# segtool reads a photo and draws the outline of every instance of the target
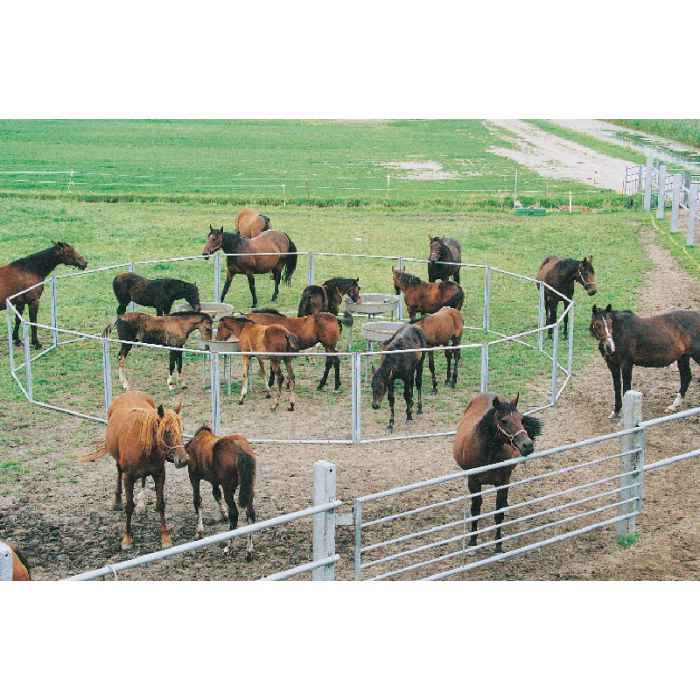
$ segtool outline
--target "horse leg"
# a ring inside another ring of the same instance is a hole
[[[458,284],[460,284],[460,267],[458,266],[453,266],[453,271],[454,269],[453,276],[452,274],[454,281]]]
[[[325,358],[325,365],[323,375],[317,387],[319,391],[323,389],[325,385],[332,366],[334,366],[334,358],[327,355]],[[337,390],[339,379],[336,375],[336,390]]]
[[[273,294],[271,300],[273,302],[277,301],[279,291],[279,287],[282,275],[281,268],[274,268],[272,272],[273,272],[274,283],[275,285]]]
[[[632,379],[632,375],[633,365],[631,361],[628,361],[623,364],[621,368],[622,376],[622,389],[623,395],[631,389]]]
[[[168,532],[165,516],[165,498],[164,494],[165,472],[165,466],[160,471],[157,476],[154,477],[156,492],[157,504],[157,509],[160,515],[160,526],[161,544],[162,548],[166,548],[172,546],[171,538]]]
[[[120,300],[117,308],[116,315],[119,316],[125,313],[128,305],[128,302],[121,301]]]
[[[413,372],[410,372],[408,376],[404,381],[404,398],[406,405],[406,421],[409,422],[413,420],[412,410],[413,406],[413,387],[414,377]]]
[[[39,302],[37,299],[29,303],[29,318],[31,323],[36,324],[38,312]],[[31,328],[31,341],[33,346],[37,350],[41,348],[41,344],[38,339],[38,330],[36,325],[32,325]]]
[[[481,483],[470,478],[468,484],[469,490],[471,494],[471,516],[472,518],[470,528],[471,534],[469,540],[469,546],[476,546],[477,542],[477,536],[475,532],[478,528],[478,518],[480,514],[482,502],[481,489]]]
[[[197,520],[196,532],[195,535],[196,539],[203,537],[204,532],[201,508],[202,502],[200,490],[200,478],[194,474],[190,472],[189,476],[192,488],[193,496],[193,504]]]
[[[21,322],[21,318],[23,314],[25,305],[26,304],[18,302],[14,305],[17,312],[15,319],[15,323],[13,333],[12,335],[13,341],[16,346],[20,346],[22,344],[22,340],[19,337],[19,327]]]
[[[284,361],[287,371],[287,388],[290,394],[289,399],[290,405],[288,409],[292,413],[294,410],[296,401],[295,392],[295,376],[291,358],[287,357]]]
[[[429,365],[429,369],[431,374],[432,384],[432,389],[431,393],[435,396],[438,392],[438,389],[435,370],[434,357],[434,352],[429,352],[428,355]],[[449,376],[449,367],[448,369],[448,378]]]
[[[129,392],[129,384],[125,366],[126,358],[130,351],[131,346],[127,344],[122,344],[118,357],[118,376],[124,390]]]
[[[451,370],[452,352],[445,350],[445,356],[447,367],[446,378],[444,384],[449,387],[450,385],[451,374]]]
[[[558,303],[557,299],[553,299],[550,297],[546,299],[546,310],[547,326],[556,322],[556,314]],[[549,328],[548,333],[548,338],[552,340],[553,334],[553,328]]]
[[[677,364],[680,375],[680,389],[672,404],[665,409],[665,412],[669,413],[674,412],[681,407],[692,377],[690,367],[690,359],[688,355],[683,355],[678,359]]]
[[[452,388],[456,388],[458,380],[458,366],[461,354],[460,348],[453,350],[453,372],[451,386]],[[454,341],[457,343],[460,341]]]
[[[113,510],[116,511],[122,510],[122,470],[119,464],[117,462],[117,479],[116,486],[113,503]]]
[[[183,357],[184,353],[181,349],[176,351],[176,355],[178,371],[178,380],[180,384],[180,389],[186,389],[187,385],[183,382],[182,373]]]
[[[258,306],[258,302],[256,292],[256,288],[254,275],[250,273],[247,273],[247,277],[250,291],[252,298],[252,307],[254,308]]]
[[[229,517],[229,515],[224,504],[222,500],[221,490],[220,486],[218,482],[214,482],[212,485],[212,494],[217,503],[221,517],[222,522],[226,521]]]
[[[246,519],[249,524],[255,524],[256,520],[256,512],[251,498],[250,504],[246,507]],[[247,561],[251,561],[253,558],[253,547],[252,534],[249,534],[247,538],[246,559]]]
[[[258,365],[259,373],[262,379],[264,384],[266,380],[266,373],[264,363],[261,357],[257,356]]]
[[[502,553],[501,530],[501,526],[505,516],[505,512],[498,512],[494,515],[494,519],[497,526],[496,531],[496,553]],[[496,502],[496,509],[499,510],[506,508],[508,504],[507,500],[508,496],[508,486],[501,488],[497,491]]]
[[[133,546],[133,538],[131,534],[131,520],[135,507],[133,491],[134,485],[134,480],[132,476],[125,472],[123,475],[123,485],[126,497],[125,511],[126,515],[125,530],[122,538],[121,545],[121,550],[130,550]]]
[[[395,402],[394,385],[394,381],[393,377],[389,380],[387,392],[388,401],[390,409],[390,419],[387,428],[387,432],[392,433],[394,429],[395,419]]]
[[[227,269],[227,274],[223,289],[221,295],[220,302],[224,302],[225,297],[229,291],[232,281],[234,275],[231,271]]]
[[[224,498],[228,507],[229,530],[233,530],[237,529],[239,514],[235,501],[235,486],[232,479],[230,477],[223,482]],[[228,554],[231,550],[231,541],[229,541],[223,550],[224,554]]]
[[[269,377],[267,380],[266,398],[269,399],[271,398],[271,391],[274,386],[275,382],[275,372],[273,368],[272,361],[270,364],[270,370]]]
[[[281,398],[283,382],[284,380],[281,369],[279,358],[273,358],[270,360],[271,368],[271,372],[277,383],[277,390],[273,398],[273,404],[271,408],[273,412],[277,410]]]
[[[168,390],[171,391],[173,390],[177,381],[176,358],[176,350],[169,350],[169,376],[167,382]]]
[[[250,356],[246,355],[242,355],[242,371],[241,388],[241,392],[239,400],[239,405],[243,404],[248,391],[248,377]]]

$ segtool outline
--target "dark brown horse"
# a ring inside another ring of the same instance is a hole
[[[262,360],[266,353],[299,352],[299,340],[283,326],[278,324],[264,325],[254,322],[244,317],[225,316],[220,320],[216,339],[225,341],[233,337],[238,339],[241,351],[259,353],[258,357],[262,378],[266,379]],[[288,372],[286,387],[290,394],[288,411],[294,411],[296,400],[294,391],[295,377],[292,365],[293,357],[270,356],[271,381],[266,387],[266,397],[270,399],[272,386],[276,377],[278,389],[272,408],[273,412],[277,409],[281,397],[284,378],[280,367],[283,361]],[[244,402],[248,389],[248,375],[251,356],[242,355],[243,370],[239,405]]]
[[[243,236],[247,238],[253,238],[270,228],[270,218],[251,208],[244,208],[235,216],[235,231]]]
[[[610,419],[618,417],[622,404],[622,395],[631,389],[633,366],[652,367],[665,367],[677,361],[680,378],[680,388],[672,404],[666,408],[666,412],[672,412],[680,408],[691,381],[690,358],[700,364],[700,312],[679,310],[645,318],[638,316],[630,311],[615,311],[609,303],[605,310],[593,305],[590,332],[598,341],[599,350],[612,375],[615,399]]]
[[[256,472],[256,459],[254,451],[246,438],[239,434],[217,437],[208,426],[201,426],[185,447],[189,458],[188,470],[193,492],[194,509],[198,519],[196,535],[200,539],[204,533],[201,509],[200,481],[205,480],[211,484],[213,496],[217,502],[223,522],[228,518],[230,530],[236,530],[239,515],[234,496],[240,484],[238,504],[241,508],[245,508],[248,523],[256,523],[256,512],[253,504]],[[248,535],[246,560],[252,560],[253,554],[252,535]],[[221,498],[222,487],[225,502],[228,508],[228,516]],[[229,545],[224,551],[229,552]]]
[[[427,343],[427,347],[446,346],[452,345],[456,346],[460,345],[463,331],[464,323],[460,312],[450,307],[444,307],[435,313],[423,316],[421,320],[415,322],[415,326],[423,330]],[[447,363],[447,373],[445,381],[446,386],[456,387],[458,375],[458,365],[460,357],[460,349],[444,350]],[[437,382],[435,374],[434,357],[434,352],[428,352],[428,357],[433,387],[431,392],[437,395]]]
[[[113,280],[113,291],[118,302],[117,315],[125,314],[128,304],[132,301],[142,306],[154,307],[158,316],[170,314],[174,302],[179,299],[185,299],[194,311],[199,311],[201,307],[198,288],[196,284],[172,278],[161,278],[151,279],[132,273],[122,273],[115,276]]]
[[[534,450],[534,440],[542,432],[542,422],[535,417],[522,415],[517,409],[519,395],[512,402],[490,393],[478,393],[472,398],[459,423],[453,446],[453,456],[458,465],[464,470],[498,463],[516,457],[531,454]],[[496,511],[502,511],[508,507],[508,485],[515,465],[496,468],[469,476],[468,485],[471,495],[471,533],[469,545],[474,547],[477,542],[478,519],[481,511],[482,499],[481,491],[484,484],[496,486]],[[496,512],[494,516],[496,524],[496,552],[502,552],[501,527],[505,512]]]
[[[430,236],[429,240],[428,275],[430,283],[439,280],[447,282],[451,276],[458,285],[460,282],[460,265],[445,263],[461,263],[461,246],[457,241],[451,238]]]
[[[22,551],[18,547],[13,544],[8,542],[0,541],[10,549],[12,560],[12,570],[11,581],[31,581],[31,575],[29,563]]]
[[[165,316],[154,316],[138,312],[131,312],[122,315],[112,324],[108,325],[102,333],[107,338],[116,326],[119,339],[123,342],[118,354],[119,378],[125,391],[130,389],[125,367],[126,357],[134,346],[129,343],[136,342],[173,347],[169,354],[169,375],[167,384],[170,391],[182,377],[182,350],[190,334],[198,329],[204,341],[212,340],[213,317],[201,312],[179,312]]]
[[[70,244],[55,241],[51,247],[13,262],[0,268],[0,310],[5,309],[8,298],[44,280],[60,264],[76,267],[83,270],[87,267],[87,261]],[[40,298],[45,287],[41,285],[12,299],[11,303],[17,310],[20,317],[23,313],[25,305],[29,305],[29,319],[36,324]],[[33,346],[38,350],[41,346],[37,334],[37,326],[31,326],[31,338]],[[20,345],[21,341],[18,334],[20,319],[16,316],[13,334],[14,345]]]
[[[129,391],[114,399],[109,408],[105,439],[103,444],[94,452],[81,458],[81,462],[93,462],[109,453],[114,458],[117,466],[117,481],[113,508],[120,511],[122,507],[122,486],[126,494],[126,522],[121,544],[123,550],[131,549],[133,542],[131,531],[131,520],[135,507],[133,490],[136,480],[150,476],[154,479],[160,522],[161,546],[165,548],[172,545],[165,518],[165,461],[172,461],[177,468],[187,466],[188,456],[183,443],[183,425],[180,415],[182,403],[174,410],[158,406],[150,396],[140,391]]]
[[[354,302],[360,302],[360,293],[359,278],[350,278],[336,277],[325,281],[322,285],[309,285],[303,290],[298,309],[298,317],[322,311],[338,315],[343,296],[347,296]]]
[[[217,230],[210,227],[210,232],[202,254],[207,257],[220,249],[225,253],[234,255],[227,257],[227,277],[219,300],[223,302],[232,282],[234,274],[246,274],[252,298],[252,306],[256,307],[258,303],[256,292],[254,275],[271,272],[274,278],[275,288],[271,301],[276,301],[279,293],[279,284],[282,279],[289,285],[297,264],[296,246],[286,233],[272,230],[268,230],[251,239],[246,238],[238,233],[224,233],[223,227]]]
[[[549,256],[544,259],[538,271],[536,279],[542,281],[568,298],[573,300],[575,283],[581,284],[589,296],[595,295],[597,291],[595,276],[591,255],[580,261],[571,258],[563,259],[556,256]],[[557,318],[557,306],[564,300],[545,286],[544,295],[547,325],[555,323]],[[568,334],[568,327],[569,313],[564,317],[563,328],[564,335]],[[547,335],[551,338],[554,330],[550,328]]]
[[[422,415],[422,377],[424,357],[423,353],[420,349],[427,347],[427,341],[422,330],[416,326],[404,325],[396,331],[390,340],[385,343],[382,349],[387,351],[416,349],[416,352],[404,352],[381,355],[381,364],[375,371],[372,378],[372,408],[376,410],[380,408],[383,397],[387,393],[390,410],[390,418],[387,428],[387,432],[393,432],[395,422],[394,397],[394,383],[398,378],[403,382],[406,407],[406,421],[412,421],[413,389],[415,384],[417,392],[417,415]]]
[[[464,293],[461,287],[454,282],[424,282],[417,276],[394,269],[393,274],[393,280],[396,293],[402,292],[410,317],[410,321],[414,321],[418,312],[424,315],[437,312],[444,306],[448,306],[460,310],[464,302]]]
[[[338,319],[332,314],[324,312],[315,313],[301,317],[288,317],[275,310],[269,309],[265,309],[247,314],[246,318],[256,323],[265,325],[278,324],[284,327],[296,337],[299,349],[303,350],[313,347],[318,343],[322,344],[326,353],[336,353],[338,344],[341,338],[341,329]],[[335,391],[339,390],[341,385],[340,376],[340,358],[327,355],[324,372],[317,389],[323,390],[332,367],[335,371]],[[271,372],[268,384],[271,387],[274,376]]]

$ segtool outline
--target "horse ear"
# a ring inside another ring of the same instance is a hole
[[[592,310],[592,314],[595,315],[598,313],[598,308],[596,304],[593,304]]]
[[[592,264],[593,257],[591,254],[588,258],[588,261],[591,266]]]
[[[209,227],[210,229],[210,233],[214,232],[214,229],[212,225],[210,223]]]
[[[164,408],[162,404],[160,404],[157,409],[157,412],[160,419],[164,418]]]
[[[511,403],[513,407],[513,408],[517,408],[518,403],[519,399],[519,392],[518,392],[515,398]]]
[[[611,312],[612,311],[612,307],[611,303],[609,303],[606,308],[605,311],[607,313]]]
[[[183,399],[180,399],[175,409],[175,413],[178,415],[180,414],[183,406]]]
[[[498,396],[494,396],[492,404],[493,408],[497,409],[497,411],[500,407],[500,402],[498,398]]]

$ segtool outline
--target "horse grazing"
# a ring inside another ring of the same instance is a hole
[[[213,497],[217,502],[223,522],[228,518],[230,530],[237,529],[239,513],[233,496],[240,484],[238,504],[241,508],[245,508],[248,523],[256,523],[256,512],[253,504],[256,473],[256,459],[254,451],[246,438],[239,434],[217,437],[207,425],[198,429],[194,436],[185,446],[189,459],[188,470],[193,492],[194,509],[198,519],[196,534],[197,538],[202,538],[204,531],[201,511],[200,480],[208,481],[212,486]],[[248,535],[246,557],[249,562],[253,557],[252,535]],[[228,510],[228,516],[221,499],[221,487]],[[229,545],[224,551],[229,552]]]
[[[220,320],[216,339],[226,341],[233,336],[239,340],[240,351],[262,353],[258,358],[261,374],[264,380],[267,379],[262,361],[265,353],[276,352],[299,352],[299,342],[297,337],[280,324],[262,325],[243,317],[225,316]],[[288,411],[294,411],[296,400],[294,391],[295,377],[292,365],[292,357],[271,356],[270,361],[270,378],[266,386],[266,398],[270,398],[272,386],[276,377],[278,389],[272,408],[274,412],[278,407],[282,392],[282,386],[284,379],[281,368],[282,360],[286,367],[288,376],[286,386],[290,394]],[[242,355],[243,370],[239,405],[243,405],[248,389],[248,376],[250,355]]]
[[[447,282],[451,276],[458,285],[460,282],[460,266],[446,263],[461,263],[461,246],[457,241],[451,238],[429,236],[429,243],[428,272],[429,281],[434,282],[440,280]]]
[[[130,389],[125,366],[126,357],[133,347],[130,343],[135,342],[158,345],[163,345],[174,348],[169,354],[169,376],[167,381],[168,389],[172,390],[177,382],[181,380],[182,370],[182,349],[192,331],[199,330],[204,341],[209,341],[212,337],[213,321],[211,316],[202,312],[179,312],[164,316],[154,316],[139,312],[131,312],[119,316],[115,322],[107,326],[103,332],[103,337],[108,337],[116,326],[119,339],[123,341],[118,354],[118,370],[119,378],[125,391]]]
[[[133,488],[136,480],[151,476],[155,483],[157,506],[160,516],[161,546],[165,548],[172,545],[165,518],[165,461],[171,461],[178,468],[187,466],[188,456],[183,443],[183,426],[181,416],[182,402],[174,409],[165,409],[161,404],[156,408],[154,400],[148,395],[139,391],[128,391],[112,401],[108,411],[106,433],[104,443],[96,451],[81,458],[81,462],[93,462],[109,453],[114,458],[117,466],[117,480],[113,506],[114,510],[122,510],[122,486],[126,494],[126,522],[121,544],[122,550],[132,549],[133,541],[131,530],[131,520],[135,507]]]
[[[460,312],[450,307],[444,307],[435,313],[423,316],[421,320],[416,321],[414,325],[422,330],[427,342],[427,347],[444,346],[452,345],[457,347],[460,343],[463,331],[464,323]],[[447,370],[445,385],[455,388],[457,383],[460,349],[451,350],[445,349],[445,355],[447,363]],[[432,393],[437,395],[437,383],[434,362],[434,352],[428,352],[428,358],[432,381]]]
[[[8,298],[43,281],[59,264],[75,267],[81,270],[87,269],[87,261],[70,244],[55,241],[51,247],[0,267],[0,310],[6,309]],[[40,285],[14,298],[11,302],[18,312],[12,336],[15,345],[21,345],[18,330],[25,305],[29,305],[29,316],[31,323],[36,323],[39,306],[39,301],[44,289],[44,285]],[[37,326],[31,326],[31,341],[35,349],[39,349],[41,345],[38,339]]]
[[[270,218],[251,208],[244,208],[235,216],[235,231],[243,236],[247,238],[253,238],[270,228]]]
[[[382,355],[382,360],[380,365],[375,371],[372,378],[372,408],[376,410],[380,408],[383,397],[387,393],[390,410],[390,418],[387,428],[387,432],[393,432],[395,420],[394,401],[394,383],[396,379],[401,379],[404,386],[404,397],[406,405],[406,421],[412,421],[413,393],[414,383],[418,393],[417,415],[422,415],[422,377],[424,357],[420,349],[427,347],[427,341],[423,331],[415,326],[404,325],[383,345],[383,350],[405,350],[414,348],[417,352],[406,352]]]
[[[296,337],[299,349],[303,350],[312,347],[318,343],[322,344],[326,353],[336,353],[338,344],[342,336],[340,323],[334,314],[320,312],[300,317],[288,317],[275,310],[269,309],[264,309],[259,311],[246,314],[246,318],[256,323],[267,325],[277,324],[283,326]],[[318,390],[322,390],[326,384],[331,368],[335,369],[335,391],[339,390],[341,385],[340,376],[340,358],[327,355],[323,375],[317,387]]]
[[[275,288],[271,301],[276,301],[279,293],[279,285],[282,278],[288,286],[297,265],[296,246],[286,233],[272,230],[265,231],[251,239],[244,237],[239,233],[224,233],[223,227],[217,230],[210,226],[210,232],[202,254],[206,257],[221,249],[228,254],[239,254],[227,258],[227,276],[219,301],[223,302],[235,274],[246,274],[252,298],[252,306],[257,308],[258,302],[256,292],[254,275],[271,272],[274,278]]]
[[[595,295],[597,291],[595,276],[591,255],[580,261],[571,258],[563,259],[556,256],[549,256],[544,259],[537,273],[536,279],[542,281],[568,298],[572,300],[574,295],[575,283],[581,284],[589,296]],[[557,318],[557,310],[559,303],[564,300],[545,286],[544,297],[547,325],[555,323]],[[565,336],[568,332],[569,313],[564,317],[563,330]],[[551,338],[554,330],[550,328],[547,335]]]
[[[30,568],[27,560],[23,553],[18,547],[11,543],[2,541],[10,550],[12,561],[12,572],[11,581],[31,581],[31,577]]]
[[[338,315],[343,296],[347,296],[354,302],[360,302],[360,293],[359,278],[348,278],[336,277],[325,281],[322,285],[309,285],[303,290],[298,309],[298,317],[322,311]]]
[[[646,318],[640,317],[630,311],[615,311],[609,303],[604,310],[593,305],[590,332],[599,342],[598,348],[612,375],[615,399],[611,419],[618,417],[622,406],[622,395],[631,388],[633,366],[652,367],[665,367],[677,361],[680,378],[680,388],[672,404],[666,408],[666,412],[672,412],[681,407],[691,380],[690,358],[700,364],[700,312],[678,310]]]
[[[162,278],[150,279],[131,273],[122,273],[115,276],[113,280],[113,291],[118,302],[117,315],[125,313],[128,304],[132,301],[144,306],[154,307],[158,316],[170,314],[174,300],[185,299],[195,311],[200,311],[201,307],[198,288],[196,284],[172,278]]]
[[[425,282],[415,275],[393,269],[393,281],[396,294],[402,291],[409,314],[410,320],[414,321],[418,312],[425,314],[434,313],[446,306],[461,310],[464,300],[464,293],[461,287],[456,283],[451,281],[431,282]]]
[[[534,450],[534,440],[542,432],[542,422],[535,417],[522,415],[517,409],[519,394],[510,402],[491,393],[477,393],[470,401],[459,423],[453,446],[453,457],[462,470],[498,463],[515,457],[530,455]],[[471,496],[471,533],[469,545],[474,547],[477,542],[478,519],[481,511],[482,499],[481,491],[484,484],[496,486],[496,510],[501,511],[508,507],[508,485],[515,465],[499,467],[483,472],[468,476],[468,485]],[[502,552],[501,527],[505,513],[496,511],[494,518],[496,525],[496,552]]]

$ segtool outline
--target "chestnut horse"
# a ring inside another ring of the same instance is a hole
[[[199,330],[204,342],[212,339],[213,318],[202,312],[178,312],[165,316],[153,316],[139,312],[131,312],[122,315],[112,324],[108,325],[103,332],[103,336],[108,337],[116,326],[119,339],[123,342],[118,354],[118,374],[124,390],[129,391],[129,384],[125,366],[126,357],[133,347],[132,342],[138,342],[157,345],[163,345],[175,348],[169,352],[169,374],[167,382],[170,391],[182,377],[182,349],[192,331]]]
[[[51,247],[0,267],[0,310],[5,309],[8,298],[44,280],[60,264],[76,267],[81,270],[87,269],[87,261],[70,244],[55,241]],[[40,299],[45,286],[40,285],[14,298],[11,302],[19,314],[15,319],[15,324],[12,336],[16,346],[21,344],[18,331],[25,305],[29,305],[29,316],[31,323],[36,323]],[[35,349],[39,349],[41,345],[38,339],[36,326],[31,326],[31,340]]]
[[[300,317],[288,317],[273,309],[264,309],[259,311],[246,314],[246,318],[256,323],[267,325],[277,324],[283,326],[297,338],[299,350],[303,350],[313,347],[318,343],[322,344],[326,353],[336,353],[338,344],[342,336],[340,323],[334,314],[324,312],[316,313]],[[335,369],[335,391],[339,390],[341,385],[340,376],[340,358],[327,355],[323,375],[317,387],[318,390],[322,390],[326,384],[331,368]],[[274,379],[271,373],[270,382]]]
[[[240,484],[238,503],[241,508],[245,508],[248,523],[255,523],[256,515],[253,503],[256,472],[256,459],[254,451],[245,437],[239,434],[217,437],[208,426],[202,426],[185,446],[189,459],[188,470],[193,492],[194,509],[198,519],[196,535],[200,539],[204,533],[201,509],[200,480],[208,481],[212,486],[213,497],[217,502],[222,520],[228,519],[230,530],[236,530],[238,522],[238,512],[234,497],[236,489]],[[252,560],[253,554],[252,534],[247,536],[247,561]],[[228,516],[221,499],[221,487],[228,509]],[[228,553],[229,545],[223,550]]]
[[[598,341],[599,350],[612,375],[615,399],[611,419],[618,417],[622,406],[622,395],[631,389],[633,366],[652,367],[665,367],[677,361],[680,378],[680,388],[672,404],[666,408],[666,412],[672,412],[681,407],[691,380],[690,358],[700,365],[700,312],[678,310],[646,318],[640,317],[630,311],[615,311],[609,303],[604,310],[593,305],[590,332]]]
[[[461,263],[461,246],[457,241],[451,238],[429,236],[428,278],[431,283],[440,280],[447,282],[451,276],[458,285],[460,282],[460,265],[444,264],[447,263]]]
[[[510,402],[491,393],[477,393],[472,398],[459,422],[453,446],[453,456],[458,465],[464,470],[501,462],[515,457],[530,455],[534,450],[534,440],[542,432],[542,422],[535,417],[522,415],[517,409],[519,394]],[[487,484],[494,485],[496,493],[496,511],[494,518],[496,525],[496,552],[502,552],[501,527],[508,504],[508,485],[515,465],[499,467],[468,476],[468,487],[471,494],[471,532],[469,547],[477,544],[477,531],[482,502],[482,485]]]
[[[394,269],[393,274],[394,289],[396,293],[402,292],[409,314],[410,320],[414,321],[418,312],[424,314],[435,313],[445,305],[461,311],[464,300],[464,293],[462,289],[457,283],[449,281],[445,282],[424,282],[417,276]]]
[[[133,541],[131,530],[131,520],[135,507],[133,489],[135,481],[150,475],[154,478],[160,522],[161,546],[165,548],[172,545],[165,518],[165,461],[172,461],[177,469],[186,466],[189,459],[183,443],[183,426],[180,414],[182,402],[174,409],[165,409],[161,404],[156,408],[154,400],[148,395],[139,391],[128,391],[112,401],[108,411],[106,433],[103,445],[92,453],[81,458],[81,462],[93,462],[109,453],[114,458],[117,466],[117,479],[113,510],[122,510],[122,485],[126,495],[126,522],[121,544],[122,550],[132,549]]]
[[[338,315],[343,296],[347,296],[354,302],[360,302],[360,293],[359,278],[348,278],[336,277],[325,281],[322,285],[309,285],[303,290],[298,309],[298,316],[303,316],[321,311],[327,312]],[[352,316],[350,316],[350,325],[352,325]]]
[[[575,282],[581,284],[589,296],[595,295],[597,291],[595,276],[591,255],[580,261],[571,258],[563,259],[556,256],[549,256],[544,259],[537,273],[536,279],[542,281],[569,299],[573,301]],[[547,325],[555,323],[557,318],[557,310],[559,303],[564,301],[561,297],[545,287],[544,296]],[[565,337],[568,332],[569,313],[564,317],[563,330]],[[550,328],[547,335],[551,338],[554,330]]]
[[[199,311],[201,307],[198,288],[196,284],[172,278],[161,278],[151,279],[129,272],[116,275],[113,280],[113,291],[118,302],[117,315],[125,314],[128,304],[132,301],[143,306],[155,307],[157,316],[170,314],[174,301],[185,298],[194,311]]]
[[[443,346],[460,346],[464,323],[460,312],[450,307],[444,307],[435,313],[423,316],[421,320],[416,321],[414,325],[422,330],[425,336],[428,347]],[[460,349],[451,350],[445,349],[445,354],[447,365],[447,373],[444,385],[455,388],[457,383],[458,367],[460,356]],[[432,393],[437,395],[437,385],[434,361],[434,352],[428,352],[428,358],[432,381]],[[454,361],[451,368],[451,362],[454,358]]]
[[[12,558],[12,572],[11,581],[31,581],[31,577],[30,568],[27,560],[22,551],[16,546],[11,543],[2,541],[10,550]]]
[[[253,238],[270,228],[270,218],[251,208],[242,208],[235,218],[235,231],[243,236],[247,238]]]
[[[241,351],[259,353],[263,356],[258,356],[261,374],[264,380],[267,379],[262,361],[264,354],[271,352],[299,352],[299,340],[283,326],[278,324],[262,325],[243,317],[225,316],[220,320],[216,339],[224,341],[234,337],[238,339]],[[273,412],[277,409],[281,397],[284,378],[281,369],[281,363],[284,362],[288,373],[286,386],[290,394],[288,411],[294,411],[296,400],[294,391],[295,381],[291,357],[271,356],[270,361],[270,381],[266,386],[266,397],[270,398],[274,378],[277,378],[278,391],[272,407]],[[243,370],[239,405],[243,405],[248,389],[248,376],[250,355],[242,355]]]
[[[270,272],[274,275],[275,288],[271,301],[277,301],[280,281],[284,278],[284,282],[289,285],[297,264],[296,246],[286,233],[272,230],[268,230],[251,239],[245,238],[239,233],[225,233],[223,227],[217,230],[210,226],[210,232],[202,254],[206,257],[221,249],[228,254],[238,254],[226,258],[227,268],[227,277],[219,300],[223,302],[230,287],[235,274],[246,274],[252,298],[252,306],[257,308],[258,302],[256,292],[254,275]]]

